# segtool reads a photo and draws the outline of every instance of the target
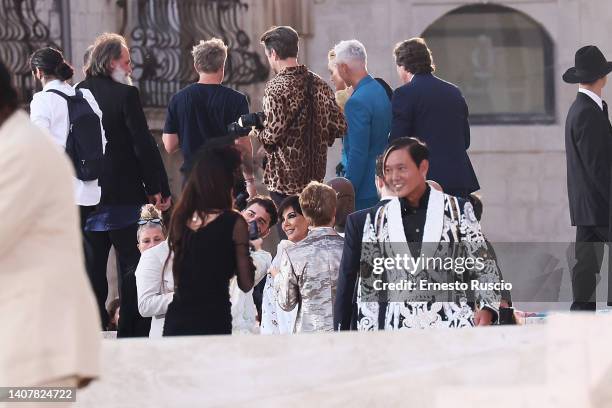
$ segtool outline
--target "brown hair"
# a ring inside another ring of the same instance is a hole
[[[337,203],[336,192],[329,186],[315,181],[311,181],[300,194],[299,202],[304,216],[310,219],[314,227],[330,224],[335,215],[336,207]]]
[[[271,28],[263,34],[260,39],[261,42],[269,52],[273,49],[280,59],[295,58],[297,57],[299,49],[299,36],[296,30],[289,26],[276,26]]]
[[[111,62],[120,58],[121,58],[122,48],[127,47],[127,43],[124,37],[118,34],[112,33],[104,33],[96,38],[90,56],[89,63],[86,69],[86,76],[90,77],[103,76],[109,76],[111,73]]]
[[[270,217],[270,222],[268,227],[272,227],[278,222],[278,218],[279,214],[276,205],[273,200],[269,197],[261,195],[256,195],[256,196],[248,199],[247,203],[245,208],[248,208],[253,205],[257,204],[263,207]]]
[[[423,38],[416,37],[401,42],[396,45],[393,52],[396,60],[396,65],[404,67],[406,71],[408,71],[413,74],[420,74],[433,73],[435,70],[435,66],[431,52]]]
[[[214,73],[219,71],[224,65],[227,58],[227,50],[228,48],[222,40],[217,38],[213,38],[207,41],[202,40],[192,48],[192,55],[194,59],[194,64],[197,71],[203,73]]]
[[[188,224],[194,213],[204,219],[206,214],[211,214],[226,210],[231,210],[233,204],[232,189],[239,174],[241,163],[241,157],[239,151],[234,146],[216,147],[206,147],[199,151],[189,175],[181,196],[174,208],[170,223],[168,239],[170,254],[174,253],[173,264],[173,272],[175,287],[177,286],[186,248],[191,232]],[[169,255],[166,266],[170,257]]]

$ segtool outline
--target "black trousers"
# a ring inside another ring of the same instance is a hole
[[[140,253],[137,247],[137,230],[138,226],[135,224],[125,228],[109,231],[83,231],[83,242],[87,272],[95,294],[102,323],[102,329],[105,330],[110,320],[105,305],[108,294],[107,267],[108,257],[111,246],[115,247],[118,263],[118,278],[120,302],[120,314],[117,337],[147,337],[149,334],[151,319],[142,317],[138,310],[138,304],[135,273],[140,257]],[[81,222],[83,227],[87,218],[96,207],[80,207],[81,213]]]
[[[576,263],[572,270],[572,282],[573,302],[570,310],[575,311],[595,311],[596,307],[596,274],[599,273],[603,262],[604,246],[609,241],[608,236],[608,226],[577,226],[576,233],[575,255]]]

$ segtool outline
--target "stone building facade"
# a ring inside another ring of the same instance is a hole
[[[105,31],[123,32],[135,45],[134,28],[149,24],[143,32],[151,38],[175,30],[182,31],[191,12],[211,12],[201,8],[207,2],[236,8],[226,20],[205,19],[190,27],[202,37],[224,34],[222,30],[245,33],[247,38],[235,36],[243,51],[259,55],[259,63],[267,64],[258,41],[260,33],[271,25],[291,24],[302,34],[300,58],[316,73],[327,79],[327,51],[342,39],[359,39],[367,47],[369,70],[395,87],[399,85],[392,53],[394,44],[409,37],[424,36],[430,43],[440,76],[461,86],[470,107],[472,116],[470,156],[480,181],[484,206],[483,225],[489,238],[494,241],[570,241],[575,233],[569,225],[566,185],[564,146],[564,123],[566,114],[577,89],[562,82],[561,74],[573,64],[574,52],[584,44],[596,44],[612,60],[612,3],[596,0],[500,0],[493,3],[474,0],[229,0],[120,0],[27,0],[43,21],[52,17],[64,22],[63,36],[54,29],[80,73],[83,52],[98,34]],[[237,87],[250,95],[252,110],[259,110],[264,81],[260,78]],[[159,138],[165,110],[160,106],[152,106],[146,109],[151,127]],[[163,156],[176,186],[178,182],[177,168],[181,158]],[[333,176],[333,169],[340,158],[338,142],[329,152],[328,177]],[[148,19],[139,18],[144,11],[151,12]],[[184,47],[186,39],[182,36],[176,40]],[[166,45],[167,52],[176,52],[172,45]]]

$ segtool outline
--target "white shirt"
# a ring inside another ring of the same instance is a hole
[[[603,105],[602,98],[598,96],[598,95],[591,91],[583,88],[579,88],[579,92],[581,92],[585,94],[590,97],[593,101],[595,101],[600,108],[601,109],[603,110]]]
[[[50,89],[58,90],[69,96],[75,95],[75,89],[64,81],[54,80],[46,84],[41,92],[35,94],[30,105],[30,118],[33,123],[46,130],[51,134],[53,141],[65,151],[69,123],[68,106],[66,100],[56,94],[46,91]],[[98,184],[98,180],[84,181],[78,179],[74,176],[74,187],[76,204],[82,206],[91,206],[99,203],[101,195],[101,190]],[[100,125],[102,130],[103,148],[103,152],[105,147],[106,141],[103,127],[102,126],[102,113],[95,99],[89,90],[85,89],[81,89],[83,96],[87,101],[93,110],[100,118]]]

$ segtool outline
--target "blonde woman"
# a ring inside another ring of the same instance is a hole
[[[135,273],[138,297],[138,309],[142,317],[152,317],[149,337],[154,338],[162,337],[165,316],[168,306],[172,300],[174,283],[172,273],[172,258],[168,259],[169,249],[166,239],[166,230],[162,220],[161,212],[151,203],[142,207],[137,235],[138,247],[142,254]]]

